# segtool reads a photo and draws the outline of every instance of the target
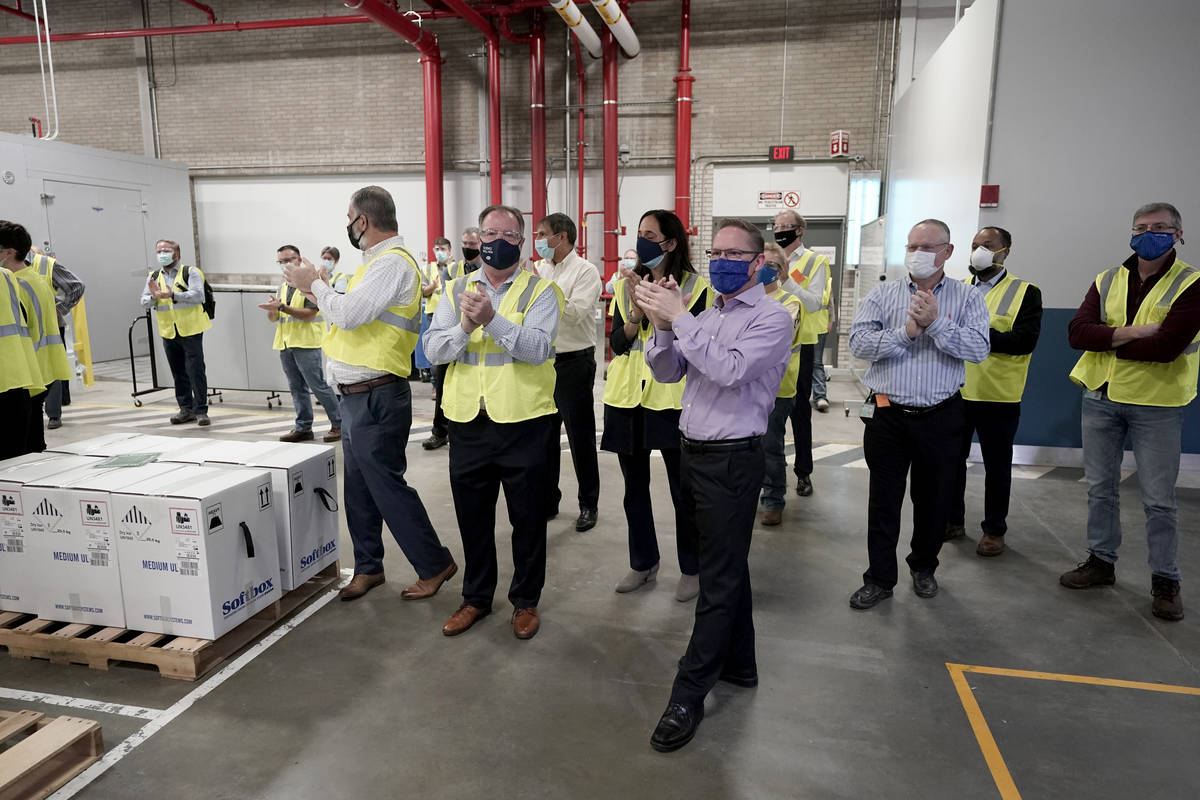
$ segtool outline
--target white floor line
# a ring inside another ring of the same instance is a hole
[[[45,704],[65,707],[81,711],[119,715],[148,720],[152,720],[162,713],[161,710],[84,698],[5,688],[0,688],[0,698],[22,702]]]
[[[853,450],[861,446],[858,444],[830,443],[815,447],[812,451],[812,457],[814,461],[836,455]]]
[[[151,414],[157,416],[162,413],[162,409],[136,408],[131,405],[126,408],[117,408],[109,407],[84,410],[77,410],[73,407],[64,408],[63,420],[67,422],[97,417],[118,416],[125,414],[144,415]]]
[[[864,459],[860,459],[847,463],[841,466],[848,468],[863,469],[867,469],[868,467],[865,457]]]
[[[259,421],[248,424],[243,424],[240,420],[227,425],[220,422],[213,423],[212,429],[224,432],[237,432],[273,429],[291,428],[289,418],[280,417],[268,422]]]
[[[110,750],[97,762],[66,784],[51,796],[52,800],[66,800],[73,797],[144,742],[238,672],[281,638],[301,624],[335,598],[339,590],[334,587],[291,619],[281,625],[209,679],[200,685]]]

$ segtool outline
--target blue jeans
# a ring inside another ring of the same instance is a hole
[[[1088,484],[1088,510],[1087,533],[1089,553],[1104,561],[1115,564],[1122,537],[1119,510],[1120,470],[1126,436],[1131,440],[1146,519],[1148,559],[1152,574],[1174,580],[1181,579],[1177,564],[1177,508],[1175,490],[1181,449],[1182,407],[1143,406],[1114,402],[1105,397],[1096,398],[1085,396],[1082,402],[1082,433],[1085,476]]]
[[[310,391],[317,396],[326,412],[332,428],[341,429],[341,417],[338,400],[331,388],[326,383],[322,373],[322,352],[320,348],[286,348],[280,352],[282,366],[287,378],[296,414],[295,429],[301,431],[311,431],[313,422],[313,412]]]
[[[816,344],[815,357],[813,365],[812,400],[827,399],[826,380],[824,362],[824,353],[827,334],[823,333],[818,336],[818,340]]]
[[[785,506],[785,497],[787,489],[787,461],[785,451],[785,442],[786,426],[795,398],[777,398],[768,421],[767,433],[763,439],[765,471],[760,502],[762,510],[782,510]]]

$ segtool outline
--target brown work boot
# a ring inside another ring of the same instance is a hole
[[[442,633],[449,637],[456,636],[466,631],[480,619],[490,613],[490,609],[486,610],[464,603],[447,621],[442,628]]]
[[[766,509],[761,512],[760,522],[764,526],[777,526],[781,524],[782,520],[782,511],[778,509]]]
[[[947,523],[943,538],[943,541],[949,541],[963,537],[966,535],[965,526],[961,523]]]
[[[516,638],[524,640],[531,639],[538,631],[540,626],[537,609],[533,607],[515,609],[512,621],[514,634]]]
[[[345,601],[357,599],[365,594],[373,588],[384,583],[385,579],[384,572],[372,574],[355,574],[349,584],[342,589],[339,594],[341,600]]]
[[[278,439],[283,442],[294,443],[305,441],[310,441],[314,439],[314,435],[311,430],[305,431],[293,430],[281,436]]]
[[[1152,574],[1152,611],[1153,615],[1164,620],[1175,621],[1183,620],[1184,615],[1180,592],[1180,582],[1175,580]]]
[[[340,426],[339,428],[331,428],[323,437],[323,442],[330,443],[340,441],[342,437]]]
[[[458,569],[457,564],[452,560],[448,567],[436,575],[426,579],[420,579],[402,591],[401,596],[404,600],[424,599],[434,596],[445,582],[455,575]]]
[[[1073,570],[1063,574],[1060,578],[1061,585],[1074,589],[1083,589],[1096,586],[1113,585],[1115,581],[1115,566],[1089,553],[1088,559],[1080,564]]]
[[[995,536],[988,534],[984,534],[978,543],[976,551],[978,556],[989,557],[993,557],[1001,555],[1004,551],[1006,547],[1003,536]]]

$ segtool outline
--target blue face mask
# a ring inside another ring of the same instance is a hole
[[[756,276],[759,283],[764,285],[768,285],[777,281],[779,276],[779,272],[777,268],[765,264],[758,272]]]
[[[542,259],[551,260],[555,253],[555,248],[548,243],[548,238],[534,239],[534,245],[537,252]]]
[[[521,251],[519,246],[511,243],[501,237],[489,242],[483,242],[480,247],[480,253],[485,264],[499,271],[507,270],[519,261]]]
[[[709,276],[711,284],[719,294],[730,294],[739,290],[750,280],[748,272],[749,262],[745,261],[736,261],[722,258],[709,260]]]
[[[1146,231],[1132,237],[1130,241],[1130,246],[1139,257],[1147,261],[1152,261],[1166,254],[1175,244],[1174,233],[1159,233]]]
[[[636,249],[640,262],[648,268],[652,268],[658,265],[665,258],[665,253],[660,243],[651,241],[643,237],[639,236],[636,243]]]

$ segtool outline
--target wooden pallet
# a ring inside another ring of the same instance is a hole
[[[317,595],[336,584],[340,577],[339,565],[335,562],[264,610],[216,640],[209,640],[77,623],[66,623],[40,619],[34,615],[0,611],[0,646],[7,647],[10,656],[26,660],[36,658],[63,664],[85,664],[94,669],[107,670],[110,662],[131,662],[156,667],[163,677],[194,681],[293,614]]]
[[[65,716],[48,719],[43,713],[27,710],[12,712],[0,710],[0,800],[35,800],[47,797],[97,760],[103,751],[100,723],[91,720]]]

